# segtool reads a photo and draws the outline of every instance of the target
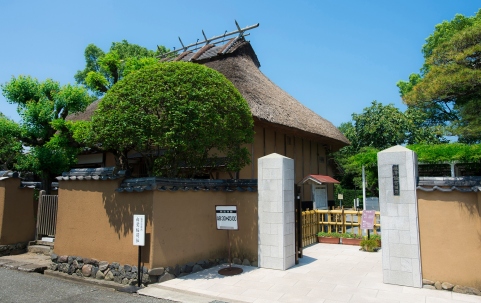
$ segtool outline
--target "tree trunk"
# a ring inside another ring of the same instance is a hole
[[[116,167],[120,170],[127,170],[129,169],[128,162],[127,152],[116,151],[112,151],[115,157]]]
[[[49,195],[50,195],[51,191],[51,185],[52,179],[48,173],[43,173],[42,176],[42,186],[41,186],[44,191],[45,189],[46,194]]]

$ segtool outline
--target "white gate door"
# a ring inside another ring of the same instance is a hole
[[[325,186],[321,186],[317,185],[313,187],[314,207],[316,209],[328,209],[327,189]]]

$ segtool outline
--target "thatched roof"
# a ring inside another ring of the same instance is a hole
[[[98,99],[90,104],[86,109],[84,112],[79,113],[71,114],[67,116],[66,120],[72,121],[89,120],[90,120],[94,112],[98,107],[98,105],[101,100],[102,99]]]
[[[202,55],[194,62],[199,62],[224,74],[234,85],[240,92],[249,104],[253,117],[257,120],[264,122],[273,123],[289,132],[299,132],[323,137],[327,142],[340,147],[350,144],[347,138],[330,122],[317,114],[302,104],[275,84],[258,69],[260,65],[256,55],[249,42],[245,41],[239,41],[232,46],[226,54],[210,57]],[[207,50],[212,54],[218,46]],[[188,58],[187,55],[184,60]]]
[[[333,145],[336,149],[348,145],[349,141],[333,124],[303,105],[267,78],[259,69],[260,64],[254,51],[249,42],[242,39],[233,39],[224,45],[219,46],[207,45],[196,52],[188,51],[180,54],[174,59],[168,61],[189,61],[203,64],[220,72],[228,78],[240,92],[248,103],[256,123],[273,124],[286,132],[322,140],[327,144]],[[97,107],[98,101],[90,105],[84,113],[69,117],[72,120],[81,120],[88,119]]]

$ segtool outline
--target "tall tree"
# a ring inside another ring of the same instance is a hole
[[[343,148],[334,154],[334,158],[344,172],[342,179],[343,186],[347,188],[350,184],[354,184],[358,187],[362,187],[361,176],[361,169],[364,164],[366,168],[367,180],[369,185],[368,190],[374,195],[377,191],[377,170],[376,155],[377,151],[388,148],[395,145],[421,143],[437,144],[445,141],[441,135],[436,133],[435,129],[425,123],[425,114],[419,111],[414,108],[410,108],[404,113],[397,108],[392,104],[384,105],[374,100],[369,107],[364,108],[363,112],[359,114],[352,114],[352,121],[340,124],[339,130],[350,140],[351,145]]]
[[[465,17],[457,14],[453,20],[436,25],[434,33],[427,38],[423,50],[425,61],[420,74],[411,74],[408,81],[399,81],[398,85],[402,98],[407,105],[423,112],[427,117],[427,121],[433,125],[437,125],[439,130],[445,130],[445,134],[459,135],[460,141],[473,142],[479,142],[481,138],[481,118],[480,114],[481,96],[481,8],[474,17]]]
[[[352,121],[341,124],[339,128],[342,133],[350,140],[351,145],[342,149],[352,154],[357,153],[362,147],[373,147],[379,149],[384,149],[395,145],[407,143],[439,143],[443,142],[443,138],[432,128],[425,124],[425,114],[419,111],[414,108],[410,108],[404,113],[397,108],[392,104],[384,105],[374,100],[369,107],[364,108],[363,112],[359,114],[352,113]]]
[[[101,141],[103,149],[115,152],[120,159],[125,169],[127,152],[134,150],[141,153],[146,160],[149,174],[161,175],[171,177],[191,177],[205,173],[207,168],[221,169],[218,160],[225,157],[226,170],[236,172],[249,162],[249,151],[242,145],[253,141],[253,120],[247,103],[231,82],[218,72],[202,65],[182,62],[172,62],[153,65],[130,74],[111,88],[100,102],[99,107],[93,116],[90,131],[87,121],[77,133],[77,138],[89,141],[93,144]]]
[[[21,131],[20,129],[20,125],[4,116],[1,112],[0,115],[0,170],[9,170],[13,169],[15,164],[22,154],[22,144],[19,139]]]
[[[83,87],[68,85],[61,86],[58,82],[48,79],[42,82],[29,76],[19,76],[0,86],[3,94],[9,103],[17,105],[17,111],[21,118],[19,139],[26,146],[30,147],[30,151],[19,163],[19,168],[32,171],[41,176],[43,183],[44,189],[48,190],[52,175],[61,173],[76,161],[77,146],[70,138],[70,132],[65,119],[69,114],[84,111],[92,99]]]
[[[100,96],[107,92],[111,87],[121,79],[133,71],[137,70],[145,66],[155,64],[159,60],[155,57],[169,51],[168,49],[162,46],[158,47],[157,51],[153,51],[141,46],[134,44],[130,44],[128,41],[124,40],[120,42],[113,42],[107,54],[94,44],[89,44],[86,48],[84,53],[86,64],[84,70],[77,72],[74,77],[76,81],[92,91],[98,96]]]

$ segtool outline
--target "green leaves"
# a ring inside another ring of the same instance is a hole
[[[23,148],[21,142],[18,138],[20,137],[21,131],[20,126],[0,113],[0,160],[1,170],[6,170],[13,169],[14,165],[20,156]]]
[[[13,104],[17,104],[17,110],[22,119],[22,140],[24,144],[31,146],[40,146],[46,144],[58,129],[54,127],[51,122],[57,119],[64,119],[68,114],[83,111],[91,101],[86,90],[77,86],[66,85],[61,87],[59,83],[50,79],[40,82],[36,79],[29,76],[20,76],[16,78],[14,76],[11,81],[0,86],[3,94],[9,103]]]
[[[418,161],[424,163],[429,163],[434,164],[459,161],[458,162],[474,163],[481,161],[481,144],[477,144],[471,145],[459,143],[449,143],[451,144],[427,145],[418,145],[420,144],[406,146],[410,149],[416,152],[418,156]]]
[[[427,114],[430,122],[445,129],[448,134],[458,135],[461,141],[470,142],[479,142],[481,138],[481,116],[472,113],[479,107],[481,97],[481,9],[474,17],[465,17],[457,14],[453,20],[436,25],[434,33],[427,38],[423,50],[425,62],[421,75],[411,74],[409,82],[401,81],[397,83],[404,102],[410,107],[414,107]]]
[[[158,47],[157,52],[152,51],[138,45],[129,43],[125,40],[118,42],[113,42],[110,48],[109,52],[105,53],[99,48],[93,44],[89,44],[85,50],[85,56],[86,64],[85,69],[76,73],[75,78],[77,83],[85,85],[85,87],[93,92],[98,96],[101,96],[109,90],[114,84],[127,75],[146,66],[155,64],[159,61],[154,56],[170,51],[164,47]]]
[[[6,133],[10,129],[8,138],[16,144],[10,149],[17,156],[16,170],[33,172],[41,176],[45,180],[49,180],[52,174],[58,174],[70,168],[75,162],[79,150],[71,139],[68,124],[64,121],[68,114],[84,111],[92,99],[84,88],[70,85],[61,86],[58,82],[48,79],[42,82],[29,76],[21,76],[13,77],[10,82],[1,85],[2,92],[9,103],[17,105],[17,110],[22,119],[20,126],[7,121],[0,125],[4,129],[0,131]],[[22,144],[30,147],[28,153],[20,154]],[[6,158],[2,158],[0,149],[0,161],[8,166],[12,163]]]
[[[377,167],[377,152],[395,145],[419,143],[423,143],[436,144],[444,142],[442,138],[444,130],[435,125],[433,125],[427,120],[428,114],[414,107],[410,107],[406,112],[402,112],[392,104],[386,105],[373,101],[370,107],[366,107],[361,114],[353,114],[351,122],[343,123],[339,128],[342,133],[350,140],[351,145],[343,148],[334,154],[336,161],[344,171],[344,175],[341,181],[343,185],[348,187],[354,185],[362,188],[361,172],[363,165],[366,169],[366,176],[368,187],[372,195],[376,195],[378,186]]]
[[[365,109],[361,115],[355,114],[352,115],[355,125],[357,138],[356,143],[358,148],[367,146],[382,149],[405,142],[406,140],[409,127],[409,123],[401,111],[391,104],[384,106],[380,103],[373,101],[371,106]]]
[[[101,102],[97,111],[92,118],[93,131],[96,135],[97,142],[102,142],[103,148],[119,151],[133,150],[143,153],[151,164],[150,170],[152,174],[155,160],[155,173],[170,176],[193,176],[200,173],[206,173],[206,162],[216,163],[215,159],[221,156],[227,157],[227,168],[235,172],[249,162],[248,150],[241,145],[253,141],[253,122],[249,107],[235,87],[220,73],[201,65],[182,62],[175,62],[150,65],[126,76],[109,90]],[[162,157],[158,157],[153,151],[161,151]]]

